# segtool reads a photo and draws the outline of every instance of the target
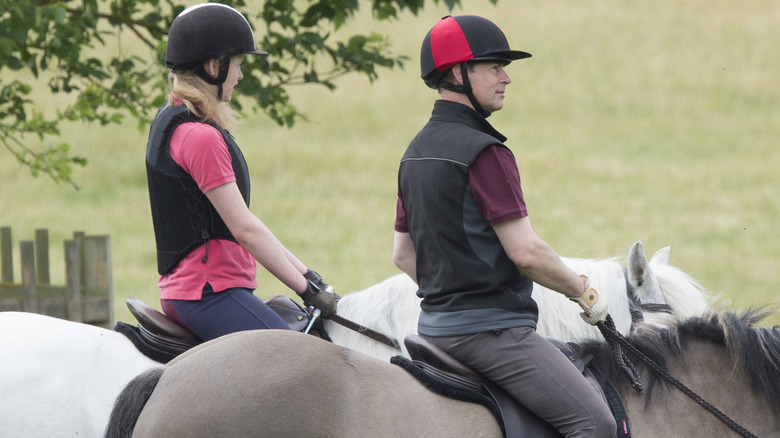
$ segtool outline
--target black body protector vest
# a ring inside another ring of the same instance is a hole
[[[184,105],[163,107],[159,110],[151,127],[147,147],[146,160],[147,176],[157,251],[158,271],[161,275],[171,272],[185,256],[201,245],[215,238],[235,241],[228,228],[206,196],[199,188],[194,179],[171,158],[169,151],[170,140],[175,129],[184,122],[201,122],[197,117],[190,113]],[[245,201],[249,206],[250,192],[250,183],[247,165],[244,156],[230,134],[225,130],[213,123],[208,123],[220,132],[229,150],[238,187]],[[208,250],[202,262],[206,263],[208,256]]]
[[[535,327],[538,312],[537,305],[531,297],[532,282],[520,272],[505,252],[492,227],[480,212],[472,192],[469,179],[469,168],[481,151],[492,145],[501,145],[505,138],[476,112],[461,104],[439,100],[428,123],[412,141],[402,159],[399,171],[399,194],[406,209],[409,231],[417,256],[418,294],[422,299],[418,333],[430,336],[452,336],[522,326]]]

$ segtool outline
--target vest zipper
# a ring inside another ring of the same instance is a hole
[[[205,243],[205,254],[203,258],[202,257],[202,262],[204,265],[207,261],[209,256],[209,251],[210,243],[209,234],[207,230],[201,230],[201,235]]]

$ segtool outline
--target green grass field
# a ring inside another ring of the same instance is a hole
[[[780,2],[756,0],[746,4],[725,0],[662,1],[647,3],[501,0],[495,8],[486,1],[467,0],[472,9],[453,11],[479,14],[494,20],[504,30],[513,48],[530,51],[534,58],[512,64],[505,108],[489,120],[507,136],[518,163],[535,231],[563,256],[593,258],[624,256],[633,242],[642,240],[649,255],[665,246],[672,246],[671,263],[685,270],[716,295],[718,305],[729,310],[780,302],[777,294],[780,242],[773,231],[780,220],[780,110],[780,59],[778,55]],[[398,272],[391,260],[397,162],[410,139],[427,119],[437,93],[426,88],[418,76],[419,43],[426,32],[447,11],[430,6],[419,18],[405,13],[400,21],[377,24],[365,13],[343,31],[372,29],[390,37],[394,51],[411,57],[404,70],[385,72],[374,84],[356,75],[343,78],[334,92],[310,86],[291,89],[294,103],[310,120],[291,129],[280,128],[262,115],[249,115],[234,132],[248,159],[253,182],[252,209],[294,253],[343,293],[362,289]],[[0,150],[0,225],[13,226],[16,257],[18,239],[31,239],[35,228],[51,229],[53,282],[62,283],[61,242],[75,230],[111,235],[116,319],[132,320],[123,303],[125,297],[136,296],[158,307],[154,247],[143,160],[146,136],[130,120],[122,127],[70,126],[63,134],[76,153],[88,157],[89,165],[74,174],[81,191],[33,177],[8,154]],[[278,281],[261,271],[259,296],[288,294]],[[765,324],[780,323],[777,315]]]

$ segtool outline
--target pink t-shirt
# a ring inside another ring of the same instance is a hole
[[[478,207],[490,225],[493,226],[511,219],[529,216],[527,210],[522,191],[519,173],[513,154],[506,147],[490,146],[481,152],[470,166],[469,177],[473,194]],[[409,232],[406,212],[400,196],[397,201],[396,214],[394,229],[399,232]]]
[[[210,283],[215,293],[233,287],[256,288],[256,261],[239,243],[221,239],[212,239],[186,256],[173,271],[161,277],[158,282],[162,299],[198,300],[206,283]],[[170,142],[170,155],[196,182],[203,193],[217,187],[236,180],[231,163],[231,158],[226,143],[217,129],[205,123],[183,123],[175,129]],[[208,257],[204,264],[203,260],[207,253]]]

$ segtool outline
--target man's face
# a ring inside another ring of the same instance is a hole
[[[477,100],[483,109],[491,113],[499,110],[503,108],[506,86],[511,83],[511,79],[504,69],[504,63],[491,61],[489,62],[480,62],[473,65],[473,71],[469,69],[469,78],[474,96]]]

